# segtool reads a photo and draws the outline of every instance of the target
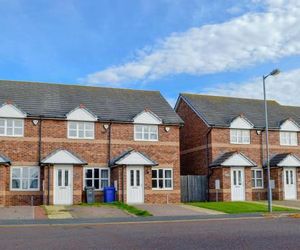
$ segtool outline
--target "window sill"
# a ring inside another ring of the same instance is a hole
[[[143,142],[157,142],[160,140],[144,140],[134,139],[134,141]]]
[[[18,138],[24,137],[24,135],[0,135],[0,137],[5,137]]]
[[[173,188],[162,188],[164,189],[158,188],[152,188],[153,191],[173,191]]]
[[[10,191],[15,192],[38,192],[42,190],[39,189],[25,189],[27,190],[23,189],[12,189],[11,187]]]
[[[93,140],[96,138],[81,138],[71,137],[67,137],[67,139],[76,140]]]

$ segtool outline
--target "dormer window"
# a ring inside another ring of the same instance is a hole
[[[97,120],[97,117],[91,113],[91,112],[84,108],[84,107],[80,106],[72,111],[68,114],[67,113],[68,125],[68,138],[73,139],[94,139],[95,137],[95,127],[94,125]]]
[[[251,142],[250,136],[250,132],[253,127],[253,124],[252,124],[242,116],[239,116],[232,121],[230,125],[230,143],[235,144],[250,144]]]
[[[159,136],[158,134],[159,128],[158,130],[158,125],[162,123],[161,119],[152,112],[148,110],[145,110],[137,115],[134,119],[134,140],[137,141],[158,141]]]
[[[289,119],[290,120],[287,120],[283,123],[282,124],[280,128],[280,145],[285,146],[297,146],[298,144],[298,136],[299,126],[293,121]]]
[[[26,116],[26,114],[20,110],[15,106],[12,104],[5,104],[0,107],[0,136],[21,137],[25,136],[24,135],[24,119]]]

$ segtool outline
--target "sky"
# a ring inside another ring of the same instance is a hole
[[[0,79],[48,82],[152,90],[159,90],[173,106],[179,93],[195,93],[253,98],[262,98],[262,77],[277,67],[282,73],[266,79],[268,99],[275,99],[283,104],[300,105],[300,0],[294,0],[129,0],[8,0],[0,0]]]

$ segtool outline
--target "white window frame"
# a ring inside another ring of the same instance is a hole
[[[38,166],[12,166],[10,169],[10,190],[13,191],[23,191],[27,192],[34,191],[40,191],[40,167]],[[24,178],[23,175],[23,169],[31,169],[33,168],[37,170],[38,170],[38,179],[37,177],[38,183],[38,187],[36,188],[30,188],[30,182],[28,182],[28,189],[24,189],[22,184],[22,180],[26,179],[29,180],[34,178],[31,178]],[[19,179],[20,181],[20,188],[13,188],[12,185],[13,175],[12,177],[13,171],[13,169],[20,169],[20,178],[13,178],[15,179]]]
[[[103,191],[103,188],[101,188],[101,181],[102,179],[105,180],[107,179],[108,181],[108,188],[110,185],[110,168],[102,167],[87,167],[83,168],[83,190],[85,190],[86,184],[86,180],[92,180],[93,184],[92,184],[94,188],[94,179],[95,181],[94,173],[94,169],[99,169],[99,189],[94,189],[97,191]],[[101,178],[101,171],[103,170],[107,170],[108,172],[108,178]],[[86,178],[86,171],[88,170],[92,170],[92,178]]]
[[[0,120],[3,120],[5,125],[0,127],[4,128],[4,134],[0,134],[0,136],[11,137],[23,137],[24,135],[24,119],[8,118],[6,118],[0,117]],[[15,127],[16,129],[15,122],[18,121],[22,123],[22,127],[18,127],[16,128],[21,128],[22,130],[22,134],[18,135],[15,134]],[[13,134],[12,135],[8,135],[7,130],[8,130],[8,126],[7,125],[8,121],[12,121],[12,130]]]
[[[159,127],[158,125],[148,124],[134,124],[134,140],[137,141],[158,141],[159,139]],[[157,139],[152,139],[150,138],[152,133],[150,131],[150,127],[152,127],[156,129],[156,131]],[[141,131],[142,137],[142,139],[137,138],[136,134],[141,132],[137,132],[137,128],[140,127],[142,127],[142,133]],[[145,139],[144,136],[146,134],[144,130],[145,130],[145,127],[148,127],[148,139]]]
[[[152,168],[151,173],[152,177],[151,178],[151,182],[152,190],[173,190],[173,169],[171,168]],[[159,180],[163,179],[161,180],[163,180],[163,186],[165,187],[161,188],[157,187],[153,187],[152,182],[154,180],[158,181],[157,182],[158,187],[159,185]],[[171,180],[171,187],[166,188],[165,185],[165,180]],[[165,171],[167,170],[171,171],[171,178],[166,178],[165,175]],[[159,178],[159,170],[163,170],[163,178]],[[152,171],[157,171],[157,177],[155,178],[153,178]]]
[[[68,121],[68,132],[67,130],[68,135],[67,135],[69,139],[94,139],[95,137],[95,124],[94,122],[78,121]],[[86,137],[85,135],[86,129],[86,124],[88,124],[92,125],[93,135],[90,137]],[[70,131],[75,129],[70,129],[70,125],[73,124],[71,123],[76,124],[76,130],[75,128],[76,134],[76,136],[70,136]],[[83,132],[84,136],[83,137],[79,137],[79,124],[83,124]]]
[[[283,146],[298,146],[298,133],[295,131],[280,131],[280,145]],[[297,137],[295,139],[295,141],[292,140],[292,135]]]
[[[251,169],[251,185],[253,189],[263,189],[264,187],[264,174],[263,169]],[[262,183],[262,186],[258,186],[257,184],[258,178],[259,180],[261,179]],[[260,178],[257,177],[257,172],[260,171],[261,173],[261,177],[262,178]],[[253,187],[252,182],[254,179],[254,185]],[[253,171],[254,173],[254,178],[253,175]]]
[[[230,131],[230,143],[233,144],[251,144],[251,130],[247,129],[241,129],[231,128]],[[248,135],[247,137],[245,134],[246,132]],[[244,139],[246,138],[250,138],[248,140]],[[236,135],[233,134],[236,133]],[[233,139],[236,138],[236,140]],[[240,139],[242,140],[239,140]]]

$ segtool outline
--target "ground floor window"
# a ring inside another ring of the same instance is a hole
[[[39,167],[11,167],[11,190],[22,191],[35,191],[39,190],[40,169]]]
[[[94,187],[96,191],[97,190],[103,190],[103,188],[109,186],[109,169],[105,168],[85,168],[84,171],[84,187]]]
[[[172,169],[160,169],[154,168],[156,169],[152,169],[152,188],[155,189],[172,189],[173,187],[173,176]]]
[[[252,172],[252,187],[255,188],[263,188],[263,170],[261,169],[253,169]]]

